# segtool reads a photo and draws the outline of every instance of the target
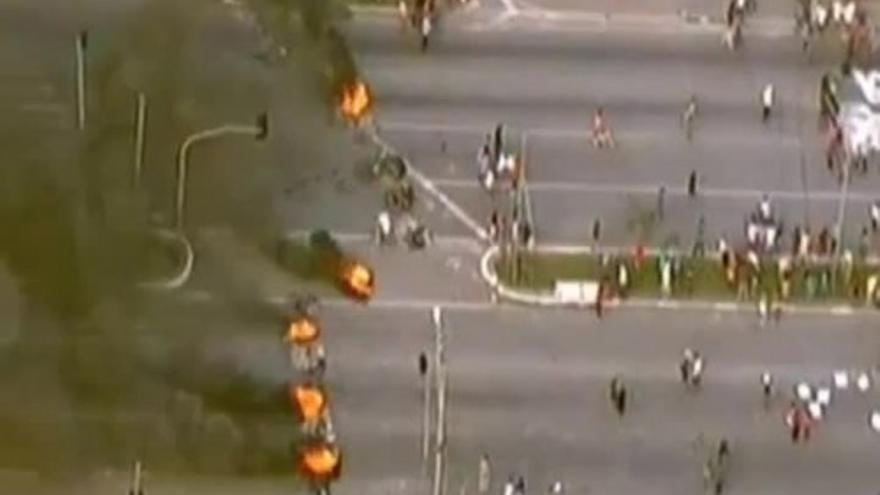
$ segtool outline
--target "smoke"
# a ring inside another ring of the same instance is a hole
[[[187,225],[192,233],[205,226],[228,228],[257,243],[278,234],[277,184],[292,173],[315,174],[335,143],[323,127],[335,84],[356,72],[343,40],[331,26],[339,13],[333,2],[318,0],[252,0],[247,3],[265,34],[303,58],[270,63],[253,56],[260,46],[235,29],[215,1],[146,0],[129,2],[97,20],[88,12],[103,12],[100,0],[91,1],[93,9],[70,18],[94,20],[89,39],[89,107],[86,133],[70,129],[45,136],[28,122],[3,126],[5,160],[0,174],[0,295],[18,306],[14,338],[0,339],[0,435],[16,448],[0,449],[0,465],[58,473],[79,472],[84,468],[125,467],[136,457],[155,468],[193,471],[257,473],[290,469],[289,423],[278,419],[287,411],[281,381],[252,372],[236,363],[206,356],[198,332],[210,332],[215,322],[244,321],[229,308],[182,311],[183,303],[145,298],[136,288],[137,282],[154,275],[146,271],[157,248],[149,228],[170,222],[177,145],[191,132],[225,122],[250,123],[257,113],[283,103],[297,109],[286,122],[271,122],[291,142],[225,142],[195,150]],[[132,126],[135,96],[140,91],[148,100],[148,132],[142,188],[132,189]],[[47,61],[46,77],[57,89],[54,102],[72,115],[68,61]],[[43,32],[58,54],[72,51],[69,41],[80,26],[67,26],[68,30]],[[279,104],[280,84],[298,88],[295,95]],[[54,14],[44,4],[32,10],[35,19]]]

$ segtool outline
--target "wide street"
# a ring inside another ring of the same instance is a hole
[[[511,473],[521,473],[538,494],[556,479],[562,479],[573,493],[700,493],[700,470],[709,444],[725,434],[732,443],[734,460],[729,480],[731,493],[826,493],[832,489],[847,493],[872,493],[877,487],[876,440],[865,424],[868,405],[878,403],[876,391],[865,397],[851,390],[836,394],[826,422],[820,425],[810,446],[792,445],[782,422],[782,408],[790,387],[801,380],[828,385],[834,369],[862,370],[876,366],[880,343],[869,321],[822,317],[785,319],[778,327],[758,331],[750,315],[716,315],[686,312],[662,314],[662,326],[656,325],[657,313],[636,310],[598,322],[589,315],[567,311],[536,312],[519,308],[446,310],[448,384],[448,493],[474,493],[479,455],[487,452],[493,464],[494,491]],[[333,308],[326,318],[328,346],[334,356],[329,377],[338,411],[338,428],[348,447],[347,474],[339,484],[338,492],[405,493],[420,480],[422,402],[416,355],[434,346],[428,308],[407,310]],[[683,347],[701,349],[708,361],[704,390],[691,395],[679,384],[676,365]],[[619,372],[630,385],[633,397],[630,413],[620,421],[613,413],[606,396],[609,379]],[[758,377],[764,369],[776,375],[780,392],[771,411],[763,411]]]
[[[840,183],[825,167],[824,138],[818,133],[818,78],[839,61],[839,45],[830,36],[818,43],[808,63],[793,36],[746,35],[745,47],[737,54],[723,49],[718,32],[701,30],[634,30],[611,23],[598,29],[568,30],[509,28],[508,23],[477,22],[468,11],[445,21],[427,54],[419,54],[412,39],[401,34],[391,19],[373,16],[349,27],[362,65],[374,87],[378,102],[379,122],[385,136],[444,191],[482,223],[487,219],[492,205],[477,182],[476,151],[496,121],[508,125],[512,149],[523,145],[539,243],[586,244],[594,218],[603,221],[603,243],[617,245],[635,242],[640,236],[658,244],[674,233],[689,245],[701,214],[706,218],[708,240],[723,235],[733,241],[743,238],[743,222],[765,192],[771,196],[787,227],[807,224],[815,231],[836,222]],[[854,179],[847,207],[845,236],[853,243],[867,220],[867,207],[880,183],[874,166],[867,176]],[[588,143],[589,118],[598,106],[604,106],[620,146],[614,150],[596,150]],[[690,94],[696,95],[700,106],[692,144],[687,142],[679,121]],[[759,92],[767,82],[776,85],[777,109],[766,126],[760,122]],[[644,222],[655,211],[659,187],[667,188],[662,222]],[[686,196],[686,183],[691,170],[699,174],[698,198]],[[461,233],[451,222],[437,227],[442,233]]]
[[[508,475],[524,474],[530,494],[543,493],[554,480],[563,480],[569,494],[625,495],[702,493],[701,469],[711,447],[723,435],[733,444],[728,493],[873,494],[880,488],[877,437],[867,426],[868,412],[880,408],[878,392],[835,391],[831,407],[808,445],[792,445],[782,419],[792,386],[800,380],[827,387],[835,370],[878,374],[880,343],[876,316],[785,315],[779,323],[760,330],[752,313],[628,308],[611,311],[603,321],[588,312],[493,304],[476,270],[481,245],[441,200],[420,190],[419,210],[439,240],[423,253],[373,245],[368,236],[381,202],[376,190],[348,176],[361,151],[345,131],[313,132],[320,104],[298,101],[281,71],[263,66],[252,55],[259,40],[246,19],[209,15],[203,39],[177,62],[197,68],[182,85],[212,102],[196,121],[205,125],[241,120],[268,106],[274,131],[267,145],[218,145],[196,155],[214,171],[195,180],[191,204],[193,219],[247,218],[251,197],[216,205],[213,200],[235,192],[215,186],[240,170],[306,156],[309,166],[273,180],[277,218],[257,220],[292,235],[325,227],[377,270],[377,297],[367,305],[334,298],[323,300],[319,314],[328,353],[327,390],[344,457],[342,476],[331,492],[344,495],[406,495],[429,492],[429,463],[423,457],[424,380],[416,369],[419,352],[433,352],[432,306],[443,306],[448,377],[446,494],[475,494],[479,454],[491,456],[493,493],[499,493]],[[616,10],[611,2],[593,0],[585,14],[567,16],[545,10],[583,5],[571,0],[483,1],[445,18],[427,54],[419,54],[413,34],[402,35],[393,12],[359,11],[345,27],[359,65],[377,96],[376,119],[382,135],[470,217],[483,224],[492,207],[488,196],[477,184],[475,158],[480,141],[497,121],[510,126],[512,147],[525,149],[538,243],[587,244],[593,219],[603,220],[602,244],[625,245],[642,236],[657,244],[674,233],[689,244],[700,216],[705,215],[708,238],[742,236],[742,220],[764,192],[772,195],[788,226],[805,222],[816,230],[835,221],[839,183],[825,169],[815,107],[819,75],[837,61],[835,44],[824,41],[807,63],[786,26],[761,18],[748,28],[743,52],[728,54],[714,28],[668,23],[680,4],[714,17],[720,10],[700,2],[663,0],[663,8],[647,9],[628,1],[618,7],[628,15],[661,17],[603,22],[590,13]],[[108,312],[130,332],[110,338],[86,332],[69,338],[84,380],[108,381],[145,396],[136,409],[71,408],[89,400],[65,388],[58,342],[51,336],[3,333],[4,342],[26,341],[20,356],[34,363],[3,383],[3,415],[28,426],[13,433],[53,446],[52,425],[63,424],[78,448],[38,462],[76,465],[75,453],[109,453],[119,461],[111,467],[50,480],[16,467],[30,452],[1,451],[0,493],[111,495],[127,490],[129,460],[173,450],[168,472],[147,465],[147,494],[306,493],[294,478],[290,442],[297,425],[283,393],[291,374],[282,344],[279,303],[302,285],[258,253],[206,229],[193,233],[199,251],[194,279],[180,292],[150,298],[136,311]],[[73,112],[69,91],[15,80],[22,69],[0,79],[4,106],[71,133]],[[852,182],[846,232],[853,239],[880,184],[875,167]],[[701,350],[707,364],[703,389],[691,394],[679,383],[677,365],[685,346]],[[586,142],[590,115],[603,104],[620,143],[616,150],[594,150]],[[607,401],[607,386],[616,373],[628,383],[633,398],[625,418],[617,418]],[[138,373],[120,375],[88,367],[91,353],[114,356],[133,357]],[[138,442],[90,444],[84,424],[100,431],[128,423]],[[678,119],[691,93],[701,102],[693,143],[685,141]],[[769,124],[761,125],[758,102],[761,87],[776,84],[778,106]],[[59,34],[48,25],[33,29],[35,38],[70,48],[73,21]],[[762,407],[758,377],[765,369],[777,378],[777,394],[769,411]],[[33,68],[34,78],[63,88],[68,61],[52,63],[51,77]],[[650,222],[660,185],[668,189],[662,222]],[[684,186],[691,170],[701,177],[698,197],[688,199]],[[162,402],[149,394],[159,388],[173,390],[174,401]],[[224,471],[224,466],[248,466],[248,475]],[[31,69],[22,55],[9,65]],[[771,11],[780,17],[789,10],[776,3]],[[164,146],[169,170],[174,146]]]
[[[836,391],[825,421],[818,425],[809,445],[792,445],[782,419],[790,388],[800,381],[829,387],[834,370],[869,371],[877,366],[880,350],[875,319],[791,316],[761,331],[751,314],[628,310],[598,321],[591,314],[565,310],[547,311],[473,303],[453,305],[444,310],[448,380],[448,493],[475,493],[479,454],[486,452],[492,461],[493,493],[498,493],[508,474],[524,474],[531,493],[542,493],[551,482],[561,478],[571,493],[625,494],[630,493],[701,493],[701,469],[710,448],[723,434],[732,443],[732,460],[728,481],[730,493],[874,493],[880,483],[875,456],[878,438],[868,430],[867,413],[880,405],[877,392]],[[417,353],[434,349],[429,306],[362,305],[328,300],[320,310],[329,360],[326,381],[338,434],[345,453],[344,475],[333,487],[333,494],[422,494],[429,489],[422,459],[423,384],[417,368]],[[288,377],[275,319],[232,314],[227,304],[204,303],[170,307],[180,318],[176,327],[159,327],[135,337],[141,348],[167,347],[167,353],[189,349],[195,362],[213,363],[198,380],[209,395],[229,379],[252,380],[271,391]],[[222,479],[194,481],[151,473],[150,492],[177,494],[182,487],[210,488],[212,493],[235,493],[234,487],[246,487],[268,494],[283,493],[291,481],[267,477],[217,486]],[[677,364],[684,346],[701,350],[707,362],[703,390],[688,393],[678,381]],[[239,424],[284,436],[293,421],[279,405],[252,412]],[[629,385],[633,399],[624,419],[616,418],[607,399],[607,385],[613,374],[620,374]],[[125,484],[124,476],[107,473],[70,486],[72,493],[111,494]],[[763,408],[758,378],[766,370],[776,378],[777,394],[769,411]],[[171,331],[178,336],[173,342],[162,337]]]

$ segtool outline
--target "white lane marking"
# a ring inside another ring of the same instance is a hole
[[[656,196],[660,186],[648,184],[601,184],[569,181],[565,182],[541,181],[529,181],[528,185],[530,192],[562,192],[585,193],[615,195],[620,194]],[[793,191],[750,189],[701,188],[698,196],[705,197],[732,199],[760,199],[764,194],[768,194],[772,199],[791,200],[803,200],[808,195],[810,200],[827,201],[837,201],[840,197],[840,192],[835,190],[815,191],[810,191],[805,195],[803,191]],[[440,178],[436,178],[432,181],[437,185],[443,187],[465,189],[482,189],[481,185],[475,180]],[[847,196],[849,201],[859,203],[871,203],[877,199],[877,194],[849,192]],[[669,196],[684,196],[688,194],[687,189],[683,187],[667,187],[665,193]]]
[[[482,244],[472,237],[464,236],[435,236],[433,239],[433,246],[449,248],[460,248],[472,251],[482,252]],[[355,233],[335,231],[330,231],[329,234],[336,240],[342,243],[351,244],[373,244],[375,241],[374,236],[368,233]],[[307,240],[312,234],[313,230],[291,230],[284,233],[284,237],[289,240],[295,240],[300,241]]]
[[[377,298],[365,303],[341,297],[328,297],[320,299],[320,304],[329,307],[369,311],[371,308],[414,311],[426,311],[438,306],[451,310],[476,312],[489,311],[559,311],[580,311],[575,309],[558,307],[550,308],[512,304],[501,304],[489,301],[477,301],[434,299],[421,299]],[[729,302],[719,302],[695,300],[668,300],[635,298],[622,301],[618,304],[620,312],[627,309],[660,310],[680,310],[751,313],[755,311],[754,304]],[[869,308],[856,308],[841,306],[836,307],[803,305],[786,307],[783,311],[783,315],[800,315],[858,317],[880,317],[880,311]],[[181,293],[181,299],[193,304],[206,304],[217,300],[214,295],[206,291],[191,290]],[[265,298],[266,302],[280,306],[290,303],[289,295],[278,295]]]
[[[372,308],[387,309],[422,310],[432,309],[439,306],[443,308],[466,311],[482,311],[499,308],[499,305],[488,301],[432,299],[418,299],[384,298],[379,296],[366,303],[343,297],[320,297],[320,305],[330,307],[368,310]],[[191,290],[181,293],[181,299],[193,304],[209,304],[219,299],[209,291],[201,290]],[[264,297],[264,302],[277,306],[286,306],[292,301],[289,294]],[[505,306],[509,308],[517,308],[517,306]]]
[[[486,135],[494,126],[496,122],[488,122],[484,125],[467,124],[426,123],[411,121],[390,121],[382,124],[381,129],[394,132],[433,133],[441,132],[449,133]],[[753,145],[757,143],[788,147],[797,147],[801,145],[800,137],[789,135],[758,134],[746,137],[736,135],[728,136],[712,135],[699,137],[699,142],[710,144]],[[589,134],[586,122],[583,128],[515,128],[521,132],[540,138],[551,139],[570,139],[587,141]],[[676,132],[638,131],[625,131],[616,133],[618,140],[625,146],[627,142],[682,142],[681,132],[676,128]]]
[[[440,202],[455,216],[471,230],[479,239],[484,240],[488,239],[488,234],[476,219],[475,219],[437,187],[431,179],[426,176],[411,164],[408,168],[408,174],[417,180],[417,182]]]
[[[446,209],[462,222],[479,240],[488,240],[488,235],[485,229],[469,214],[442,191],[437,188],[435,184],[414,166],[411,161],[404,156],[408,171],[408,175],[416,180],[419,185],[446,207]],[[382,149],[386,151],[390,151],[398,154],[394,148],[378,134],[378,129],[374,127],[370,135],[373,142]]]

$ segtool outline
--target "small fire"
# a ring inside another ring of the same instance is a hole
[[[297,345],[306,345],[314,341],[318,338],[320,331],[316,322],[307,317],[300,317],[291,320],[288,326],[288,330],[284,340]]]
[[[355,261],[346,264],[342,271],[342,281],[347,291],[359,299],[367,300],[371,298],[374,292],[375,286],[374,275],[372,270],[361,262]]]
[[[323,390],[318,387],[311,385],[298,385],[291,383],[290,388],[290,398],[296,410],[304,422],[313,424],[320,420],[328,405],[327,397]]]
[[[300,460],[300,466],[307,477],[314,480],[329,481],[339,477],[341,470],[341,453],[335,445],[323,443],[319,443],[305,448],[302,452]]]
[[[372,97],[368,88],[364,82],[358,80],[351,84],[345,86],[342,91],[342,96],[340,104],[340,109],[344,117],[355,124],[359,123],[369,112],[372,104]]]

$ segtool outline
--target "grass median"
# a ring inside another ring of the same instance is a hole
[[[865,304],[869,277],[880,277],[880,266],[854,260],[851,264],[813,261],[793,263],[788,278],[787,297],[783,297],[783,278],[778,268],[778,258],[766,257],[760,260],[758,269],[745,270],[732,280],[728,278],[718,257],[694,257],[672,254],[668,256],[673,273],[669,297],[719,300],[756,300],[765,293],[774,299],[782,298],[792,302],[841,303]],[[510,258],[500,257],[496,262],[496,270],[503,283],[516,288],[539,291],[553,291],[556,282],[562,280],[605,281],[613,291],[646,298],[663,297],[660,256],[646,256],[638,263],[630,256],[617,256],[589,254],[564,254],[537,252],[522,252],[516,265]],[[619,284],[619,267],[622,263],[626,265],[629,281],[626,288]]]

